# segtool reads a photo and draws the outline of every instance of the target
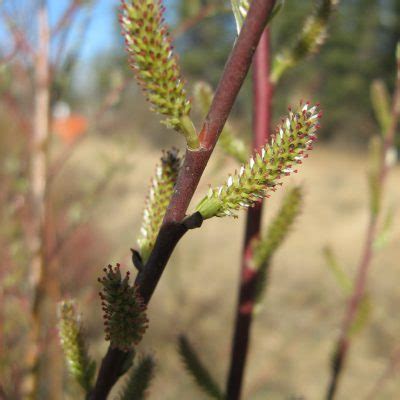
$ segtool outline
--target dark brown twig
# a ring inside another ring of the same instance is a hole
[[[256,206],[248,210],[247,217],[243,251],[241,273],[239,285],[239,294],[232,345],[230,366],[227,383],[227,399],[235,400],[240,398],[250,339],[250,332],[255,301],[256,287],[258,276],[257,272],[251,265],[253,257],[252,252],[252,242],[260,236],[263,204],[261,200]],[[265,145],[269,138],[271,121],[271,107],[273,88],[269,78],[270,49],[269,42],[269,29],[266,29],[258,46],[254,61],[253,78],[253,91],[254,95],[253,104],[254,109],[253,124],[253,152]]]
[[[252,59],[268,18],[276,0],[253,0],[248,15],[226,65],[200,136],[202,148],[196,152],[187,150],[185,161],[177,180],[176,189],[170,203],[152,253],[142,272],[138,274],[136,282],[139,286],[139,291],[145,302],[149,302],[154,291],[173,250],[188,228],[182,221],[185,217],[187,209],[229,114],[250,67]],[[90,398],[92,400],[104,400],[120,376],[123,365],[129,355],[117,349],[109,348],[102,362],[95,386]]]

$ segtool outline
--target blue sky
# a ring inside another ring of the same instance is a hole
[[[86,59],[106,49],[111,48],[116,37],[116,30],[118,30],[116,9],[117,9],[119,2],[118,0],[97,0],[96,4],[93,7],[91,18],[81,56]],[[56,21],[62,13],[69,1],[67,0],[49,0],[50,18],[52,22]],[[76,29],[72,32],[70,40],[71,44],[77,40],[81,40],[78,28],[79,24],[78,23]],[[80,16],[80,22],[84,19],[83,15]]]
[[[91,21],[87,34],[84,47],[83,47],[81,55],[83,59],[87,59],[100,52],[110,48],[115,44],[116,36],[119,32],[117,10],[120,4],[120,0],[95,0]],[[56,21],[65,9],[70,0],[48,0],[50,12],[50,17],[52,21]],[[79,40],[78,32],[74,31],[70,41]],[[169,5],[173,5],[173,0],[165,0],[163,4]],[[172,13],[169,12],[166,19],[170,19]]]
[[[117,15],[116,11],[120,3],[120,0],[93,0],[94,5],[92,8],[91,21],[86,34],[85,43],[82,49],[81,57],[86,60],[98,53],[111,48],[117,37],[118,32]],[[37,5],[37,0],[4,0],[0,4],[0,8],[4,7],[4,9],[20,16],[24,20],[31,18],[35,2]],[[46,0],[49,6],[50,20],[53,26],[63,13],[71,0]],[[68,42],[71,46],[75,42],[81,40],[80,30],[78,29],[79,21],[85,20],[82,13],[77,24],[71,34]],[[3,48],[7,43],[7,36],[5,28],[0,23],[0,42]],[[173,4],[174,0],[165,0],[167,6]],[[166,17],[171,17],[171,13]]]

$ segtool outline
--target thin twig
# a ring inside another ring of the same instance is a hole
[[[379,392],[380,394],[383,388],[387,381],[396,371],[400,365],[400,348],[397,348],[394,353],[390,359],[388,364],[381,376],[377,380],[373,386],[371,390],[365,398],[364,400],[374,400],[378,399]]]
[[[114,88],[106,95],[104,100],[97,111],[96,111],[95,115],[91,120],[91,126],[85,131],[89,131],[91,129],[95,129],[101,121],[103,114],[104,116],[112,106],[115,99],[119,97],[128,86],[132,78],[131,76],[126,76],[120,85],[118,85]],[[72,143],[65,149],[59,157],[53,164],[50,169],[48,177],[50,183],[52,183],[68,160],[71,158],[75,151],[79,146],[87,137],[87,132],[85,132],[81,135]]]
[[[73,47],[69,53],[69,57],[73,59],[75,63],[79,58],[79,53],[86,42],[86,37],[90,27],[93,16],[93,8],[95,3],[91,1],[90,6],[86,6],[86,13],[84,18],[79,25],[79,29],[75,34],[81,39],[75,42]],[[72,22],[60,32],[61,36],[56,50],[52,68],[55,74],[59,69],[63,58],[66,59],[65,54],[66,53],[65,49],[68,42],[68,39],[72,30],[73,24]]]
[[[64,230],[62,235],[55,242],[54,246],[49,252],[47,262],[51,262],[56,259],[63,249],[79,228],[90,220],[93,214],[95,206],[99,204],[98,200],[105,191],[109,188],[114,176],[126,166],[126,163],[120,161],[119,164],[115,165],[111,170],[106,172],[104,176],[94,185],[94,189],[87,196],[83,201],[84,213],[84,218],[70,225]]]
[[[364,248],[357,271],[355,279],[353,292],[348,302],[339,337],[334,353],[332,361],[331,375],[326,397],[327,400],[333,400],[336,394],[340,378],[351,344],[350,331],[358,312],[360,305],[365,294],[368,274],[373,256],[373,246],[377,231],[378,217],[375,213],[371,213],[364,244]],[[391,117],[391,122],[384,136],[384,140],[383,151],[378,180],[381,193],[383,192],[390,166],[387,162],[387,155],[393,145],[400,112],[400,61],[397,59],[397,75],[395,91],[393,97]]]
[[[3,8],[2,14],[5,21],[8,29],[10,33],[14,38],[14,42],[19,44],[20,49],[33,56],[35,56],[35,52],[22,29],[18,26],[15,20],[13,20],[11,16],[7,14]]]
[[[212,15],[216,12],[217,8],[215,4],[207,4],[201,8],[199,10],[196,14],[186,19],[180,24],[172,31],[172,36],[175,38],[181,35],[185,32],[192,28],[204,19]]]
[[[225,67],[223,74],[217,89],[209,112],[204,123],[200,137],[202,148],[196,152],[187,150],[185,161],[178,178],[175,192],[170,203],[152,253],[147,263],[136,279],[139,291],[146,304],[149,302],[165,267],[176,245],[188,229],[182,222],[185,217],[187,209],[229,114],[250,67],[254,52],[257,46],[269,15],[275,3],[275,0],[253,0],[246,20]],[[90,396],[90,400],[104,400],[120,376],[124,362],[127,360],[128,355],[120,350],[109,348],[102,362],[94,389]]]
[[[71,0],[69,4],[62,15],[61,16],[54,27],[51,31],[51,36],[54,37],[68,24],[69,24],[74,14],[77,10],[78,6],[82,5],[82,0]]]
[[[98,110],[97,110],[93,119],[93,125],[96,126],[101,119],[112,106],[116,98],[120,96],[128,86],[132,79],[132,75],[127,75],[120,84],[111,89],[109,93],[105,97]],[[210,5],[204,7],[193,17],[185,21],[172,32],[175,39],[183,34],[203,19],[212,14],[215,8],[216,7]],[[81,135],[78,139],[73,142],[61,155],[55,162],[50,171],[49,178],[52,181],[75,151],[86,136],[87,135]],[[58,65],[60,57],[57,55],[55,65]],[[88,26],[88,21],[84,26]]]
[[[39,349],[41,329],[44,325],[42,309],[48,269],[46,258],[48,212],[47,189],[46,178],[49,158],[48,147],[50,137],[49,122],[50,95],[49,84],[50,68],[49,61],[50,41],[47,6],[43,1],[38,10],[38,44],[35,62],[35,102],[32,147],[31,168],[30,178],[32,195],[32,210],[35,223],[35,229],[32,240],[32,254],[30,270],[33,295],[31,315],[32,319],[31,328],[31,346],[26,356],[27,360],[28,374],[23,385],[24,395],[30,399],[36,399],[39,385],[39,363],[42,356]]]
[[[238,302],[237,304],[235,325],[232,343],[230,367],[227,382],[227,399],[236,400],[240,398],[250,339],[250,333],[255,302],[256,290],[256,285],[258,277],[257,271],[252,266],[252,244],[260,235],[263,203],[261,200],[256,206],[248,210],[243,250]],[[255,56],[253,74],[253,91],[254,95],[253,104],[254,111],[253,120],[253,150],[255,154],[269,139],[271,120],[271,107],[273,88],[269,78],[270,51],[269,36],[269,29],[266,29],[261,39]]]
[[[20,49],[20,43],[15,43],[13,47],[9,52],[4,54],[5,55],[0,56],[0,67],[7,64],[11,62],[18,53]]]

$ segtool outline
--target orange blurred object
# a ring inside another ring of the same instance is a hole
[[[80,115],[76,114],[72,114],[65,117],[53,117],[52,128],[53,132],[61,138],[64,143],[70,144],[74,142],[77,138],[85,133],[87,129],[88,125],[87,119]]]

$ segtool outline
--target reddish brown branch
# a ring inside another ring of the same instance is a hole
[[[247,217],[243,251],[241,273],[239,285],[239,294],[232,345],[230,366],[227,384],[227,399],[235,400],[240,398],[250,339],[250,335],[258,275],[252,266],[252,242],[260,236],[263,203],[261,201],[253,208],[249,209]],[[269,40],[269,30],[266,29],[261,39],[254,59],[253,80],[253,91],[254,95],[253,102],[254,111],[253,120],[253,148],[255,152],[267,142],[269,137],[271,121],[271,107],[273,88],[269,78],[270,51]]]
[[[32,301],[30,337],[31,341],[29,350],[26,355],[27,372],[23,386],[23,395],[27,398],[37,399],[39,387],[39,366],[44,354],[40,351],[41,333],[42,326],[46,326],[47,315],[43,312],[49,273],[49,269],[46,260],[46,255],[48,243],[49,213],[49,205],[48,190],[46,178],[48,169],[50,133],[49,126],[50,102],[50,83],[49,79],[50,73],[49,55],[50,49],[50,38],[48,22],[48,7],[43,3],[39,8],[37,13],[38,27],[38,43],[35,62],[35,99],[34,118],[32,138],[30,174],[31,196],[31,206],[35,224],[32,238],[30,270],[33,296]]]
[[[33,56],[36,55],[26,35],[23,31],[17,24],[15,20],[3,10],[2,14],[5,22],[9,31],[12,36],[17,47],[24,52]]]
[[[240,35],[226,65],[208,114],[205,120],[200,137],[202,149],[198,151],[187,151],[184,164],[178,177],[176,189],[167,210],[163,225],[155,246],[153,253],[157,254],[158,248],[170,242],[173,247],[175,244],[166,231],[176,224],[180,225],[186,214],[187,209],[224,125],[233,106],[235,100],[250,67],[253,55],[263,31],[266,22],[275,2],[274,0],[254,0]],[[137,280],[141,282],[141,293],[148,293],[144,300],[150,299],[152,292],[149,288],[157,286],[152,279],[146,276],[146,271],[159,264],[158,259],[151,255],[142,276]]]
[[[245,23],[228,60],[208,114],[204,123],[201,136],[202,149],[195,152],[187,151],[185,162],[178,177],[176,189],[167,212],[153,251],[147,263],[138,276],[136,282],[140,285],[139,290],[147,304],[150,300],[152,295],[173,250],[188,228],[182,222],[186,214],[187,209],[212,152],[250,67],[254,52],[257,46],[269,15],[276,0],[253,0]],[[93,392],[90,397],[91,400],[102,400],[107,398],[109,392],[118,379],[127,355],[119,350],[109,348],[101,366]]]
[[[172,32],[172,36],[174,37],[178,36],[192,28],[204,19],[212,15],[216,12],[216,6],[213,4],[206,4],[208,5],[203,6],[195,15],[185,20],[175,28]]]
[[[56,36],[62,29],[70,23],[75,13],[82,2],[81,0],[72,0],[63,13],[57,22],[54,28],[52,29],[51,34],[52,37]]]
[[[7,53],[3,54],[5,55],[0,56],[0,66],[6,65],[7,64],[13,60],[14,58],[18,53],[20,48],[20,44],[19,43],[15,43],[13,48]]]
[[[351,344],[351,337],[350,332],[355,320],[366,291],[367,279],[373,255],[373,246],[376,236],[378,220],[378,215],[371,212],[370,218],[365,238],[364,247],[358,267],[355,279],[353,292],[349,299],[342,325],[340,334],[335,349],[332,360],[331,375],[326,398],[329,400],[334,400],[340,379],[348,354]],[[391,122],[384,136],[384,143],[381,158],[381,164],[378,181],[380,193],[382,193],[385,185],[390,166],[387,162],[387,155],[393,145],[395,133],[398,123],[400,111],[400,62],[398,59],[397,64],[397,75],[395,91],[392,104]]]

